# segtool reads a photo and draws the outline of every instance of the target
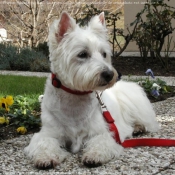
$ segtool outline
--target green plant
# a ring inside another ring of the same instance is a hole
[[[155,80],[151,80],[148,78],[144,79],[138,81],[142,83],[139,84],[144,88],[145,91],[150,93],[150,94],[156,98],[160,95],[158,94],[161,94],[168,93],[172,91],[171,87],[166,84],[166,82],[158,78]]]
[[[165,40],[166,37],[172,33],[175,29],[172,25],[172,19],[175,19],[175,13],[174,8],[169,6],[164,0],[147,0],[147,3],[145,3],[143,10],[136,15],[136,20],[130,24],[133,25],[138,24],[135,31],[133,39],[139,47],[142,58],[146,59],[148,55],[149,51],[150,53],[152,58],[157,58],[161,61],[162,65],[166,68],[164,59],[162,57],[160,53],[161,53]]]
[[[23,126],[28,129],[39,127],[41,126],[41,121],[39,117],[34,115],[31,111],[26,109],[27,110],[21,111],[23,110],[16,110],[13,114],[11,113],[8,114],[8,118],[9,116],[10,118],[11,125],[16,125],[14,126],[19,127]]]
[[[40,127],[41,123],[41,121],[39,117],[40,111],[40,104],[38,100],[38,98],[32,99],[25,96],[17,96],[14,98],[14,102],[12,96],[8,96],[0,99],[0,115],[5,117],[0,117],[2,125],[4,123],[16,126],[19,129],[16,131],[23,134],[28,131],[25,129],[31,128],[29,129],[33,128]]]
[[[39,110],[38,106],[39,107],[40,106],[39,102],[36,97],[37,96],[33,96],[33,98],[27,96],[17,95],[16,97],[15,95],[15,100],[13,106],[12,105],[11,110],[15,111],[17,109],[23,111],[23,113],[26,113],[26,110]]]
[[[145,73],[147,74],[145,75],[149,75],[145,78],[133,79],[131,78],[133,77],[129,76],[129,81],[133,81],[138,83],[145,91],[146,92],[153,96],[153,97],[158,98],[159,95],[172,92],[173,91],[170,86],[167,85],[165,81],[164,81],[159,78],[155,79],[154,75],[151,69],[148,69]],[[152,77],[151,79],[149,78]]]

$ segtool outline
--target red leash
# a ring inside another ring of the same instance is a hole
[[[118,130],[115,124],[113,123],[115,122],[111,115],[104,104],[99,94],[97,92],[97,97],[102,108],[103,115],[106,121],[109,125],[110,131],[113,132],[114,132],[114,139],[115,139],[117,143],[121,144],[124,148],[135,147],[146,146],[153,147],[151,146],[162,147],[168,147],[175,146],[175,140],[173,139],[154,138],[144,138],[128,139],[123,142],[121,142]]]
[[[109,111],[105,111],[104,110],[103,115],[109,125],[110,129],[110,131],[114,132],[114,139],[125,148],[133,147],[144,146],[148,146],[153,147],[151,146],[162,147],[166,147],[175,146],[175,140],[171,139],[155,138],[140,138],[132,139],[128,139],[123,142],[121,142],[118,130],[115,124],[114,125],[114,120],[110,114]]]

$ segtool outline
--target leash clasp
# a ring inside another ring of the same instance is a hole
[[[96,91],[96,98],[97,98],[102,109],[103,112],[105,108],[107,111],[107,108],[103,101],[101,97],[103,92],[101,91],[97,92],[99,91]]]

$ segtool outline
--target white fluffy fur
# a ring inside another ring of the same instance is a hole
[[[109,43],[107,42],[106,29],[104,22],[103,14],[93,17],[86,28],[81,28],[76,24],[74,20],[64,12],[60,20],[56,20],[50,28],[49,37],[49,44],[51,67],[51,71],[56,74],[64,86],[81,91],[98,90],[104,90],[102,97],[108,109],[115,120],[115,123],[118,128],[120,135],[122,141],[131,136],[134,129],[135,124],[144,125],[147,131],[156,131],[159,127],[152,107],[144,92],[140,86],[134,83],[121,81],[115,83],[117,77],[117,73],[111,64],[111,53]],[[76,153],[83,148],[83,153],[82,160],[85,165],[99,165],[107,162],[116,157],[120,156],[123,148],[115,142],[109,129],[108,125],[104,119],[97,99],[94,92],[86,95],[73,95],[53,86],[49,77],[46,83],[44,97],[42,101],[42,112],[41,116],[42,122],[42,127],[40,132],[35,134],[30,143],[25,149],[26,154],[31,158],[37,167],[42,168],[59,165],[65,159],[69,153],[65,148],[69,143],[70,152]],[[104,80],[100,74],[106,70],[114,71],[114,78],[107,84],[103,86]],[[89,55],[88,58],[79,58],[77,55],[86,49]],[[69,25],[64,27],[63,20]],[[104,52],[107,54],[106,58],[102,57]],[[65,32],[63,37],[61,33]]]

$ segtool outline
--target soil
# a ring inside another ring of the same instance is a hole
[[[16,126],[6,125],[0,125],[0,141],[3,140],[11,139],[17,137],[21,136],[19,135],[21,134],[18,134],[16,130],[17,128]],[[30,134],[38,132],[40,129],[38,128],[31,128],[33,129],[28,129],[27,132],[27,134]]]
[[[173,57],[169,58],[167,62],[168,62],[167,66],[166,66],[167,68],[164,67],[159,59],[154,59],[150,58],[150,57],[145,60],[139,57],[120,57],[112,60],[113,62],[114,67],[120,72],[123,74],[121,75],[145,75],[145,73],[147,69],[151,69],[154,73],[155,76],[175,76],[175,58]]]
[[[155,76],[174,76],[175,78],[175,58],[169,58],[169,60],[168,69],[166,70],[162,65],[160,61],[160,60],[153,59],[149,58],[145,60],[144,60],[139,57],[119,57],[121,58],[113,59],[113,64],[116,69],[124,75],[141,75],[141,76],[145,75],[145,71],[149,68],[153,71]],[[16,127],[14,126],[9,125],[5,126],[6,125],[0,125],[0,140],[4,140],[9,139],[20,136],[16,131]],[[152,97],[149,93],[148,95],[147,93],[148,97],[152,103],[159,101],[166,100],[167,98],[175,96],[175,87],[171,87],[173,90],[173,92],[161,95],[157,98]],[[39,128],[36,128],[28,130],[28,134],[36,132],[40,131],[39,130]]]

